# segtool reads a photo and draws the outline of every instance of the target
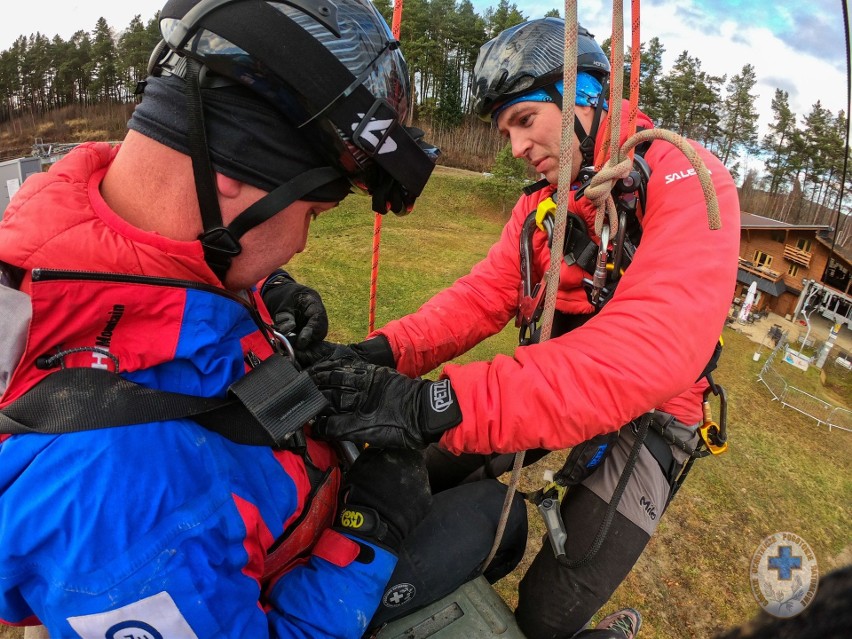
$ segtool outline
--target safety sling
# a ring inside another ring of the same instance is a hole
[[[306,373],[299,373],[283,355],[273,355],[262,362],[245,376],[230,386],[228,399],[208,398],[151,389],[132,382],[110,371],[90,368],[71,368],[58,370],[45,378],[24,395],[0,411],[0,434],[40,433],[53,435],[112,427],[188,418],[236,443],[288,449],[301,446],[301,427],[324,408],[327,402]]]

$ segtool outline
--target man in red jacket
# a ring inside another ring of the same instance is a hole
[[[530,449],[547,451],[575,447],[557,482],[569,487],[559,509],[567,529],[562,556],[545,544],[520,585],[517,618],[527,637],[571,637],[606,602],[640,556],[698,446],[707,369],[721,333],[735,284],[739,235],[739,208],[735,183],[718,158],[691,142],[710,172],[721,210],[721,230],[709,230],[703,188],[685,155],[666,141],[654,141],[642,152],[639,203],[624,251],[624,276],[606,281],[603,298],[589,285],[597,256],[613,258],[594,231],[595,208],[581,190],[593,172],[592,159],[603,144],[607,104],[602,100],[610,65],[590,33],[580,27],[573,172],[569,202],[572,223],[565,247],[552,340],[520,346],[511,357],[499,356],[492,361],[446,366],[439,382],[412,379],[457,356],[504,327],[518,312],[524,260],[532,283],[540,282],[550,262],[547,234],[532,227],[530,214],[555,192],[559,169],[564,22],[547,17],[510,28],[482,47],[474,72],[475,111],[510,140],[514,155],[529,162],[550,183],[520,198],[499,240],[470,273],[425,303],[418,312],[389,323],[354,349],[364,360],[323,361],[312,368],[313,378],[333,404],[333,412],[314,430],[323,436],[382,446],[429,447],[427,454],[433,491],[508,469],[511,452]],[[635,635],[636,620],[621,616],[627,636]],[[651,121],[640,113],[638,126],[652,129]],[[518,248],[524,235],[528,255],[522,260]]]
[[[0,224],[0,412],[0,625],[44,625],[52,637],[360,638],[383,596],[403,539],[434,509],[419,453],[369,450],[341,474],[337,452],[302,428],[326,402],[307,377],[290,363],[254,288],[259,279],[304,248],[311,219],[335,207],[356,183],[373,194],[375,210],[410,208],[431,170],[435,157],[403,127],[409,102],[408,70],[384,19],[369,0],[305,3],[169,0],[157,15],[162,41],[152,56],[146,88],[120,147],[97,141],[79,146],[47,173],[32,175],[15,195]],[[373,116],[386,119],[379,160]],[[217,409],[199,418],[198,405]],[[168,406],[176,396],[185,408]]]

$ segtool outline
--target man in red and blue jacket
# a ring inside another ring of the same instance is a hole
[[[0,359],[3,424],[24,420],[29,433],[0,435],[0,622],[12,625],[44,624],[54,638],[360,637],[378,605],[401,544],[428,511],[431,498],[419,455],[373,452],[360,456],[342,481],[335,450],[305,433],[278,447],[241,444],[186,417],[85,430],[117,398],[106,396],[89,413],[78,408],[74,385],[59,389],[43,407],[68,422],[66,431],[39,431],[38,411],[31,420],[14,412],[58,372],[96,371],[150,391],[168,391],[198,398],[221,398],[272,358],[284,358],[270,332],[271,320],[253,285],[304,247],[310,221],[343,199],[356,179],[398,211],[414,202],[423,177],[389,176],[379,167],[344,159],[337,143],[365,157],[358,140],[330,138],[316,130],[298,129],[313,108],[324,113],[320,97],[291,78],[293,55],[283,56],[279,46],[284,29],[312,50],[303,52],[356,95],[381,102],[397,123],[405,121],[408,76],[399,50],[387,50],[391,31],[367,0],[338,0],[335,16],[320,15],[314,5],[295,10],[278,3],[172,1],[159,14],[164,41],[154,54],[144,98],[134,113],[123,144],[84,143],[45,173],[29,177],[12,201],[0,226],[0,301],[3,305],[5,350]],[[431,166],[432,158],[414,142],[394,162]],[[289,81],[269,92],[271,77],[251,77],[245,58]],[[353,84],[382,52],[386,65],[372,73],[373,85]],[[296,395],[293,410],[306,399]]]
[[[510,357],[444,367],[439,386],[406,377],[424,374],[503,329],[517,314],[522,281],[520,248],[524,222],[543,200],[554,196],[559,175],[564,21],[547,17],[510,28],[481,47],[473,84],[476,113],[494,124],[511,144],[514,156],[525,159],[550,184],[519,199],[499,240],[471,272],[426,302],[416,313],[389,323],[355,348],[370,363],[342,366],[332,361],[318,363],[310,372],[333,405],[317,432],[324,436],[380,445],[423,447],[434,441],[427,454],[433,491],[509,469],[511,457],[493,455],[531,449],[555,450],[575,447],[595,437],[617,432],[619,437],[604,460],[563,498],[560,510],[567,529],[566,556],[558,560],[547,543],[520,584],[517,619],[527,637],[569,637],[583,627],[628,573],[653,533],[699,437],[703,395],[708,386],[704,371],[715,351],[735,286],[739,236],[739,205],[734,181],[720,161],[700,145],[690,142],[710,172],[719,204],[722,228],[710,231],[704,193],[692,165],[679,149],[665,141],[655,141],[642,153],[651,173],[643,185],[647,194],[636,216],[642,240],[608,303],[595,307],[584,284],[593,274],[576,263],[562,262],[552,340],[522,346]],[[606,108],[602,94],[609,72],[609,61],[588,31],[579,27],[574,159],[568,210],[586,227],[596,255],[601,239],[594,233],[595,207],[578,189],[580,170],[589,168],[605,140]],[[638,418],[652,413],[669,440],[650,429],[605,536],[596,538],[635,442]],[[538,231],[532,236],[531,282],[540,282],[550,263],[547,234]],[[638,616],[633,616],[622,636],[636,634]],[[637,126],[650,130],[654,124],[640,112]],[[601,543],[592,561],[581,561],[588,549]],[[625,102],[622,141],[626,137],[628,108]],[[368,406],[384,406],[380,412],[364,410]],[[448,428],[447,417],[455,408],[454,421]]]

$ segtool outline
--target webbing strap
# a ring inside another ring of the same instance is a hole
[[[645,442],[652,418],[651,414],[646,413],[635,420],[629,426],[634,428],[635,439],[603,517],[595,537],[592,543],[581,558],[574,560],[568,560],[566,555],[557,558],[560,564],[568,568],[572,569],[584,566],[590,563],[597,554],[608,534],[613,519],[624,492],[631,477],[642,447]]]
[[[239,240],[244,234],[272,217],[315,189],[330,182],[341,178],[342,174],[331,166],[313,168],[304,172],[278,187],[247,208],[232,221],[227,228],[235,239]]]
[[[204,231],[222,226],[222,220],[217,193],[214,169],[209,155],[199,79],[201,66],[199,62],[189,59],[187,63],[185,84],[188,124],[187,139],[196,187],[196,190]]]
[[[272,356],[229,388],[229,399],[201,397],[146,388],[109,371],[87,368],[62,369],[50,375],[0,412],[0,433],[11,434],[37,433],[56,434],[187,418],[192,419],[206,428],[240,444],[286,448],[292,435],[325,407],[327,402],[306,373],[299,373],[284,356]]]
[[[568,266],[576,264],[585,271],[590,274],[594,272],[599,246],[590,238],[585,224],[580,217],[568,212],[564,251],[565,262]]]
[[[328,402],[306,372],[298,372],[290,361],[282,356],[272,356],[262,362],[248,374],[228,388],[241,402],[256,420],[269,434],[275,442],[282,442],[327,406]]]
[[[671,490],[674,486],[678,475],[680,471],[680,464],[678,464],[672,452],[670,443],[665,440],[662,435],[658,432],[657,428],[666,429],[665,425],[657,426],[657,422],[654,420],[645,440],[645,445],[660,467],[668,482]]]

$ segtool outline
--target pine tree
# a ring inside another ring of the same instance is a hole
[[[486,9],[484,15],[488,37],[493,38],[501,32],[508,28],[524,22],[526,19],[520,11],[515,3],[509,4],[509,0],[499,0],[496,9],[490,8]]]
[[[788,92],[776,88],[771,104],[771,109],[774,117],[773,122],[769,124],[769,132],[764,137],[761,143],[761,150],[764,155],[764,164],[768,174],[766,178],[767,187],[770,194],[774,195],[778,193],[789,170],[789,162],[792,151],[793,138],[796,130],[796,115],[790,109]]]
[[[136,15],[131,21],[129,26],[119,36],[117,48],[118,73],[122,90],[121,99],[125,100],[134,94],[137,82],[144,80],[147,74],[147,65],[151,53],[160,38],[152,39],[151,32],[142,21],[140,15]]]
[[[641,68],[640,75],[640,85],[639,104],[643,111],[654,121],[659,121],[662,107],[661,98],[660,80],[662,76],[662,56],[665,50],[658,37],[654,36],[649,42],[646,49],[644,42],[640,49]]]
[[[698,59],[690,56],[687,51],[683,51],[677,59],[671,71],[660,80],[661,97],[660,118],[660,125],[681,135],[709,145],[719,137],[719,112],[721,85],[725,80],[724,76],[712,76],[701,70],[701,64]]]
[[[92,46],[92,53],[94,64],[94,71],[92,89],[97,99],[114,100],[119,98],[118,86],[119,82],[118,71],[118,57],[114,35],[112,30],[105,19],[101,16],[96,23]]]
[[[757,148],[757,130],[758,114],[754,105],[758,96],[750,93],[756,83],[754,68],[751,64],[745,64],[738,75],[732,77],[727,88],[728,95],[724,101],[722,111],[722,138],[718,155],[726,166],[733,162],[739,155],[739,149],[750,152]]]

